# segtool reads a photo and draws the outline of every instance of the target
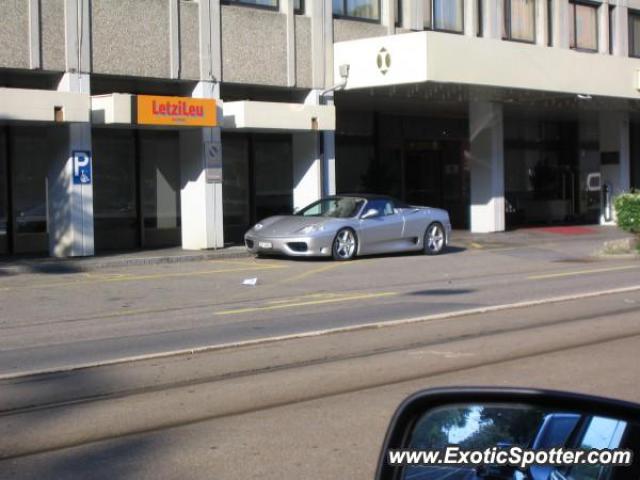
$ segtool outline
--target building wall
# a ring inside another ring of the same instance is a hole
[[[65,71],[65,42],[64,19],[64,0],[49,0],[44,2],[40,2],[41,36],[42,54],[42,67],[44,70],[57,71]]]
[[[0,67],[11,68],[29,68],[29,44],[28,5],[26,1],[5,0],[0,3],[0,19],[2,19],[2,28],[0,28]]]
[[[287,86],[287,59],[286,42],[287,34],[286,15],[282,13],[238,6],[223,5],[221,14],[222,22],[222,82],[239,83],[245,83],[258,85]]]
[[[169,2],[157,0],[101,0],[92,2],[91,14],[92,66],[94,73],[147,77],[168,77],[170,72],[169,59]]]

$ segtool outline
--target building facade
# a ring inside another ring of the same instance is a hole
[[[412,203],[448,208],[455,226],[490,233],[519,225],[574,222],[595,223],[612,221],[604,199],[640,185],[640,0],[579,1],[563,0],[6,0],[0,2],[0,239],[0,255],[45,253],[55,256],[85,256],[106,251],[178,246],[188,249],[217,248],[242,241],[242,233],[258,219],[302,207],[323,195],[346,192],[387,193]]]

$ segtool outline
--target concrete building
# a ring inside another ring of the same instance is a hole
[[[600,192],[605,185],[613,195],[640,185],[640,0],[579,1],[565,0],[178,0],[5,0],[0,3],[0,237],[0,255],[49,252],[53,256],[84,256],[105,251],[180,245],[187,249],[217,248],[241,240],[243,232],[259,218],[303,206],[325,194],[362,191],[392,194],[409,202],[448,208],[455,226],[479,232],[500,231],[512,226],[551,223],[611,221]]]

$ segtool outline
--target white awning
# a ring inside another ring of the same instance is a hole
[[[614,97],[626,99],[640,99],[639,83],[640,59],[575,51],[571,49],[553,48],[537,45],[429,31],[340,42],[334,45],[334,70],[336,79],[340,79],[339,70],[341,65],[349,65],[349,75],[345,90],[388,86],[412,83],[433,82],[564,93]]]
[[[135,97],[130,94],[119,94],[116,93],[112,94],[91,96],[91,120],[93,124],[116,124],[129,125],[133,122],[132,111],[132,103]]]
[[[68,123],[89,122],[90,116],[90,98],[88,94],[72,93],[47,90],[0,88],[0,121],[39,122],[63,122]]]
[[[335,107],[329,106],[307,105],[303,104],[251,101],[224,102],[223,111],[224,118],[223,123],[223,129],[242,129],[258,131],[318,131],[335,130]]]

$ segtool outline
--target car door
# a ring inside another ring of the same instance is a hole
[[[379,253],[397,250],[403,234],[404,219],[402,213],[396,213],[392,200],[386,199],[370,199],[364,209],[364,213],[375,208],[379,213],[377,216],[360,220],[360,252],[364,254],[369,253]]]

